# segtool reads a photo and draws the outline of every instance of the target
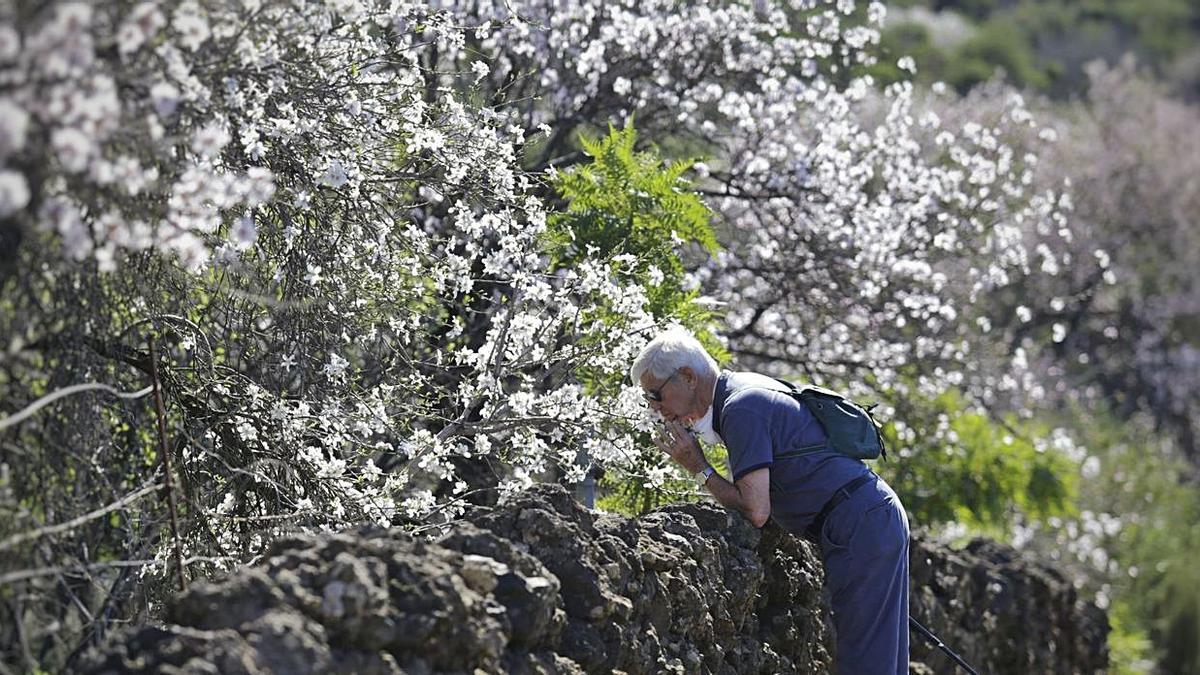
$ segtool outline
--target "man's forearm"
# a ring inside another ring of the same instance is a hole
[[[705,487],[720,504],[737,511],[748,519],[753,520],[752,508],[746,504],[742,494],[738,487],[724,478],[720,473],[715,473],[705,482]]]
[[[704,485],[719,503],[740,513],[756,527],[762,527],[770,516],[769,483],[769,467],[760,467],[747,473],[734,482],[730,482],[714,471]],[[698,441],[677,420],[666,424],[661,434],[654,439],[654,443],[690,474],[694,475],[709,466]]]

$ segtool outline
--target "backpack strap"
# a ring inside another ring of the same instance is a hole
[[[775,456],[774,459],[783,459],[801,456],[829,449],[828,432],[814,413],[813,419],[818,425],[822,426],[822,430],[826,436],[826,441],[807,445],[794,449],[786,451]],[[787,388],[787,393],[795,400],[807,409],[809,408],[801,396],[799,387],[793,383],[779,378],[772,378]]]

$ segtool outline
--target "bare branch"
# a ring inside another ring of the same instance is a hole
[[[169,561],[154,559],[140,559],[134,560],[114,561],[81,565],[65,565],[34,569],[20,570],[0,575],[0,587],[18,582],[36,578],[66,574],[124,568],[137,568],[165,564],[169,564]],[[211,557],[207,556],[192,556],[182,561],[185,566],[200,562],[218,563],[241,562],[238,558],[230,556]]]
[[[47,536],[68,532],[85,523],[101,517],[111,512],[125,507],[160,487],[158,480],[152,480],[134,492],[112,503],[66,522],[14,535],[0,542],[0,551],[6,551],[21,543]]]
[[[108,385],[97,383],[83,383],[59,389],[38,399],[22,410],[10,416],[0,419],[0,431],[18,423],[31,416],[43,407],[61,398],[85,391],[96,390],[101,390],[123,399],[138,399],[152,392],[154,387],[149,387],[133,392],[122,392]]]

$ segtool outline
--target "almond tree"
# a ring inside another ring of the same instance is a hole
[[[1033,128],[1019,98],[996,121],[944,120],[920,108],[906,83],[877,92],[858,69],[870,63],[884,8],[845,1],[686,7],[670,2],[475,2],[436,8],[404,2],[192,2],[17,5],[0,22],[0,235],[3,239],[0,385],[6,405],[0,460],[0,552],[7,605],[5,659],[32,669],[31,630],[48,662],[69,665],[81,635],[44,629],[77,615],[97,635],[109,618],[148,612],[161,589],[250,558],[281,531],[365,522],[435,525],[455,516],[475,488],[469,472],[483,464],[499,478],[499,498],[521,490],[553,467],[575,481],[587,470],[578,455],[617,469],[637,463],[636,432],[648,428],[637,387],[586,387],[578,371],[617,377],[665,317],[648,311],[655,284],[639,251],[609,256],[590,250],[560,267],[546,249],[548,211],[559,205],[545,176],[586,161],[577,134],[629,119],[671,154],[707,157],[696,169],[726,252],[708,261],[680,235],[675,250],[691,263],[686,282],[726,309],[728,343],[743,359],[779,362],[821,378],[856,380],[902,392],[967,387],[985,399],[1014,377],[1009,359],[985,368],[986,316],[972,308],[992,290],[1031,270],[1030,232],[1065,227],[1056,191],[1030,189],[1037,147],[1014,149],[995,125]],[[164,486],[175,510],[153,504]]]

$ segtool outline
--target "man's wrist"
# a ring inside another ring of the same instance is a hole
[[[715,468],[708,464],[707,466],[693,475],[697,483],[701,486],[706,485],[708,481],[716,472]]]

